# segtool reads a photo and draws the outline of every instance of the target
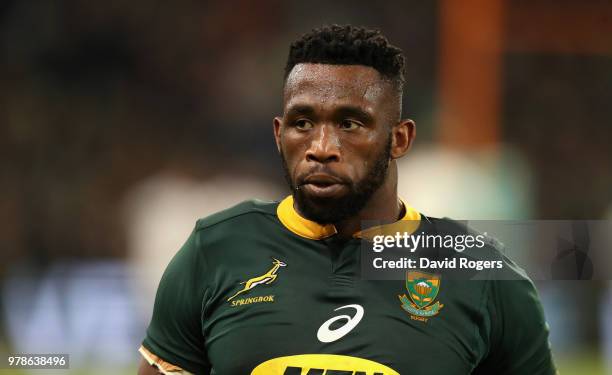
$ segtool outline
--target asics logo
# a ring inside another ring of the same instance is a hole
[[[337,340],[343,337],[358,325],[364,315],[364,309],[361,305],[355,304],[347,305],[335,309],[334,311],[351,308],[356,310],[355,315],[354,316],[342,315],[335,316],[324,322],[318,330],[317,335],[318,340],[324,343],[329,343]],[[345,320],[345,324],[333,330],[329,328],[336,322],[341,320]]]

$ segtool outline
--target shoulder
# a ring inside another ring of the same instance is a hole
[[[276,208],[279,202],[268,202],[254,199],[241,202],[241,203],[203,218],[197,220],[195,226],[190,235],[184,244],[175,255],[170,263],[170,267],[175,263],[185,263],[193,265],[197,263],[194,259],[199,259],[203,256],[202,248],[208,248],[212,245],[221,243],[226,244],[240,238],[241,234],[250,233],[258,230],[264,225],[268,227],[278,220],[276,216]]]
[[[429,218],[436,228],[437,232],[454,236],[466,235],[479,237],[482,241],[483,247],[473,247],[457,254],[460,257],[465,257],[476,262],[488,262],[499,266],[473,273],[461,274],[475,280],[482,280],[486,292],[482,296],[486,298],[483,305],[488,306],[489,313],[496,324],[504,325],[506,329],[515,329],[519,327],[530,330],[536,335],[547,333],[543,313],[536,286],[523,268],[518,265],[515,261],[506,255],[506,249],[504,244],[494,237],[494,233],[481,232],[465,223],[446,218],[442,219]],[[529,319],[528,323],[523,321]]]
[[[525,270],[506,255],[507,251],[503,243],[494,237],[495,233],[480,232],[467,223],[448,219],[426,218],[439,234],[481,236],[483,246],[473,248],[457,254],[477,261],[489,261],[500,262],[501,267],[479,272],[473,279],[482,280],[483,290],[481,304],[486,320],[484,335],[487,348],[487,357],[482,364],[483,368],[494,368],[501,374],[527,373],[534,374],[553,374],[554,370],[548,339],[549,330],[547,325],[537,289]]]
[[[217,212],[209,216],[197,220],[195,230],[200,231],[217,227],[230,226],[238,222],[264,220],[276,217],[276,208],[279,202],[271,201],[265,201],[257,199],[253,199],[244,201],[227,209]]]
[[[255,200],[247,200],[227,209],[198,220],[192,234],[194,241],[195,249],[201,256],[205,254],[210,261],[214,261],[215,257],[220,256],[223,260],[227,260],[227,256],[244,256],[243,248],[248,245],[252,249],[252,244],[257,243],[261,244],[262,239],[277,237],[282,228],[276,212],[279,202]]]
[[[478,235],[482,237],[486,247],[497,252],[502,252],[504,247],[503,243],[501,242],[491,234],[485,232],[481,232],[470,226],[468,221],[460,221],[445,217],[443,218],[438,218],[422,215],[422,220],[426,221],[436,232],[444,234],[457,235]]]
[[[446,236],[450,235],[459,243],[467,238],[474,239],[471,246],[465,248],[460,251],[453,251],[454,255],[468,258],[475,261],[485,261],[496,262],[500,265],[480,274],[478,278],[492,281],[499,280],[520,280],[532,283],[525,270],[518,265],[514,260],[507,256],[507,252],[505,244],[495,237],[495,233],[484,232],[480,231],[469,225],[469,222],[463,221],[459,221],[448,218],[440,218],[428,217],[423,215],[422,220],[424,220],[434,233]]]
[[[242,253],[243,244],[248,243],[245,238],[252,238],[262,231],[262,227],[270,227],[277,218],[275,212],[276,203],[257,200],[247,200],[227,209],[198,220],[191,234],[183,245],[173,257],[165,271],[162,281],[174,285],[179,284],[188,286],[205,284],[209,274],[220,258],[226,260],[234,255]],[[270,222],[262,224],[263,220]]]

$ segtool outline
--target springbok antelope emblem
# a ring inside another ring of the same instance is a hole
[[[287,265],[285,263],[273,257],[273,264],[272,268],[262,275],[250,279],[246,281],[241,282],[240,285],[244,285],[243,289],[240,290],[232,296],[227,299],[228,302],[237,296],[252,289],[257,286],[263,284],[270,284],[274,282],[278,276],[277,273],[280,267],[284,267]]]

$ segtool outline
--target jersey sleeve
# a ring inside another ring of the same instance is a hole
[[[490,342],[488,355],[472,374],[516,375],[520,374],[541,375],[552,375],[556,373],[548,337],[549,331],[536,288],[529,278],[517,280],[493,280],[490,285],[488,307],[491,325]]]
[[[150,364],[156,364],[165,373],[183,373],[208,374],[210,369],[205,350],[201,319],[202,313],[202,307],[206,286],[205,282],[206,266],[199,244],[198,233],[195,229],[186,242],[173,258],[165,270],[157,290],[152,318],[146,333],[140,352]]]

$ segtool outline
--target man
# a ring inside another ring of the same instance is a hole
[[[168,266],[158,288],[153,317],[140,351],[144,358],[138,374],[252,374],[256,375],[297,374],[554,374],[548,341],[548,332],[533,284],[508,260],[500,256],[519,281],[446,281],[436,277],[410,280],[414,305],[403,305],[408,281],[370,281],[360,276],[360,244],[364,236],[362,221],[413,222],[417,228],[427,228],[437,222],[449,222],[423,216],[397,198],[397,159],[407,153],[415,137],[415,123],[400,119],[404,57],[377,31],[349,26],[331,26],[313,30],[291,45],[285,76],[283,116],[274,118],[274,135],[292,195],[277,203],[250,201],[198,221],[189,239]],[[420,306],[417,293],[429,294],[435,288],[436,295]]]

